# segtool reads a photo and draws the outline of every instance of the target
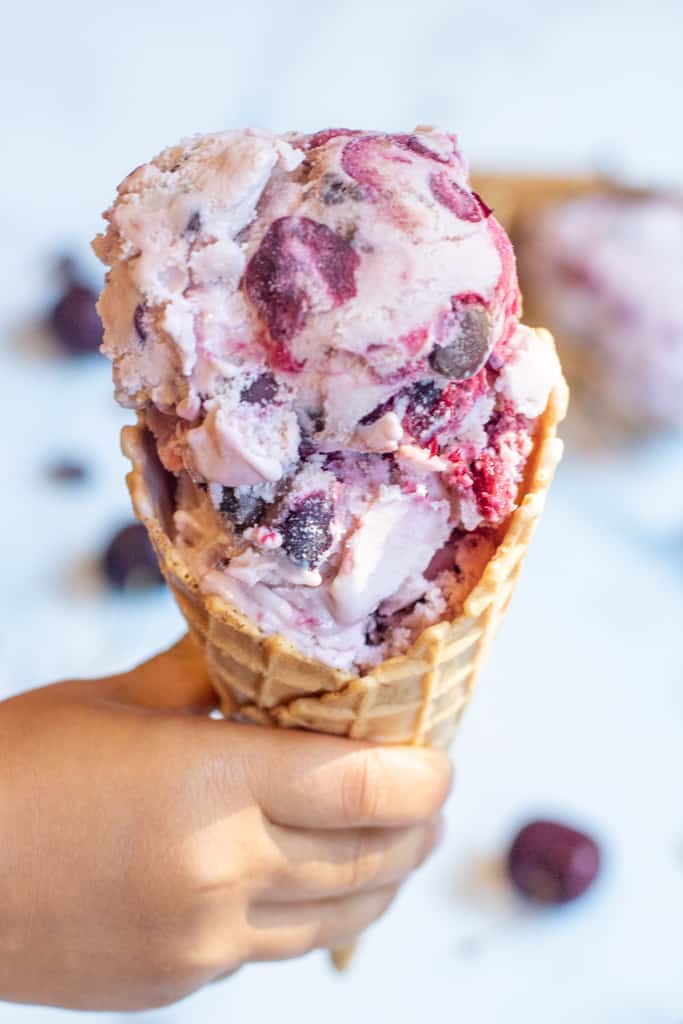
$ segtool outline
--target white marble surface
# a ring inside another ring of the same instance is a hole
[[[246,123],[308,128],[337,123],[410,128],[414,122],[440,122],[458,129],[473,162],[566,167],[605,163],[649,180],[683,181],[683,135],[678,131],[683,15],[679,2],[553,4],[448,2],[238,3],[121,0],[117,6],[66,0],[13,6],[3,19],[0,62],[3,151],[1,177],[0,369],[3,388],[2,588],[0,594],[0,694],[68,675],[108,672],[147,654],[180,632],[180,619],[167,595],[114,599],[85,570],[112,529],[129,515],[116,436],[123,416],[111,402],[107,366],[95,359],[77,365],[16,354],[16,331],[49,300],[48,257],[64,244],[83,249],[120,176],[183,133]],[[351,975],[338,979],[320,954],[292,964],[253,967],[177,1007],[132,1018],[165,1023],[295,1020],[300,1024],[384,1020],[408,1024],[429,1016],[478,1024],[680,1024],[683,1019],[683,756],[683,671],[679,652],[683,609],[683,445],[673,440],[600,460],[570,454],[561,472],[510,612],[456,746],[458,784],[448,807],[449,829],[443,848],[366,940]],[[536,814],[552,814],[583,824],[601,838],[607,855],[604,876],[589,898],[559,913],[525,914],[502,891],[473,877],[474,865],[499,851],[517,824]],[[55,488],[40,474],[46,459],[61,452],[84,457],[95,469],[86,488]],[[1,1024],[55,1024],[74,1015],[0,1005]]]

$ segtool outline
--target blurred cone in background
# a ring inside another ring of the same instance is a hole
[[[683,297],[678,278],[683,250],[683,199],[676,194],[628,186],[603,176],[557,176],[486,174],[473,175],[474,186],[484,194],[511,237],[515,248],[526,323],[547,325],[554,334],[567,376],[575,389],[571,437],[584,449],[607,448],[683,427]]]

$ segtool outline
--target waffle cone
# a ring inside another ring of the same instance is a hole
[[[145,524],[157,554],[160,566],[192,633],[203,648],[210,676],[221,699],[224,713],[265,725],[306,729],[377,742],[448,747],[466,707],[489,646],[511,598],[529,542],[541,514],[550,482],[562,453],[562,443],[556,436],[557,423],[565,416],[568,392],[562,378],[551,394],[540,423],[517,507],[508,520],[497,548],[456,618],[429,626],[403,655],[388,659],[363,676],[338,670],[303,655],[283,637],[263,635],[252,621],[218,597],[205,595],[172,542],[172,508],[166,476],[157,459],[153,438],[142,425],[124,427],[121,446],[133,465],[127,480],[136,516]],[[334,951],[333,962],[342,968],[351,956],[349,949]],[[550,347],[554,342],[547,331],[539,332]]]

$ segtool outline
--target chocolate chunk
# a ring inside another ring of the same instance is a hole
[[[385,619],[380,618],[378,614],[376,613],[369,618],[366,629],[365,634],[366,643],[370,646],[378,646],[386,640],[387,635],[389,628],[389,622]]]
[[[321,198],[326,205],[336,205],[344,202],[348,200],[361,201],[365,198],[363,190],[356,184],[332,172],[326,172],[322,179]]]
[[[197,234],[201,229],[201,218],[199,212],[195,211],[190,218],[185,231],[189,234]]]
[[[223,487],[220,505],[220,513],[232,523],[236,532],[241,533],[247,528],[257,525],[261,520],[265,512],[266,504],[263,499],[253,493],[253,489],[246,487],[235,488]]]
[[[318,450],[318,443],[315,436],[319,434],[324,430],[325,424],[325,417],[322,410],[299,410],[299,424],[301,432],[301,438],[299,448],[299,459],[307,459]]]
[[[278,386],[274,376],[270,373],[266,372],[257,377],[247,388],[242,391],[240,397],[242,401],[252,404],[266,405],[273,399],[277,392]]]
[[[430,364],[434,370],[451,380],[466,380],[479,371],[486,362],[492,348],[491,318],[487,310],[478,304],[456,306],[448,337],[444,344],[434,348],[430,356]]]
[[[377,421],[388,412],[393,409],[395,399],[393,397],[382,403],[362,418],[359,422],[361,426],[369,425]]]
[[[292,561],[307,568],[315,568],[331,545],[332,537],[330,526],[333,515],[333,504],[323,493],[315,493],[305,497],[287,513],[283,520],[277,525],[283,537],[283,549]]]
[[[453,212],[458,219],[468,222],[475,223],[487,216],[491,211],[481,205],[478,197],[452,179],[446,171],[439,171],[429,176],[429,187],[434,197],[444,206]],[[488,213],[483,212],[487,209]]]

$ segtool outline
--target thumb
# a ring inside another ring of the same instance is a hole
[[[107,697],[121,703],[142,708],[171,711],[183,711],[195,714],[206,714],[218,706],[218,699],[208,677],[202,650],[189,632],[169,649],[144,662],[128,672],[103,681],[100,685],[106,688]]]

